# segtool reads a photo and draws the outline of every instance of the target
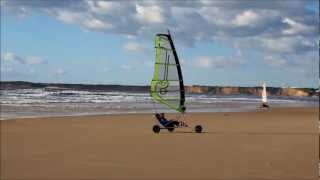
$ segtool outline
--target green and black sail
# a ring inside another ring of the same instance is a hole
[[[170,33],[166,34],[157,34],[155,38],[155,59],[154,74],[153,78],[151,82],[151,97],[156,101],[167,106],[168,107],[182,113],[185,111],[185,93],[183,80],[181,68],[179,60],[171,37]]]

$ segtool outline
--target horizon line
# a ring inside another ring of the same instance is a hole
[[[12,81],[8,80],[0,80],[0,83],[5,82],[22,82],[26,83],[43,84],[64,84],[81,85],[108,85],[125,86],[151,86],[147,84],[146,85],[142,85],[124,84],[113,84],[95,83],[75,83],[57,82],[35,82],[31,81],[15,80]],[[186,86],[201,86],[216,87],[262,87],[262,85],[260,86],[259,85],[255,86],[243,86],[225,85],[204,85],[194,84],[190,85],[188,84],[183,85]],[[320,87],[303,87],[285,86],[267,86],[267,88],[289,88],[306,89],[320,89]]]

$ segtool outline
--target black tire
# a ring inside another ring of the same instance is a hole
[[[154,125],[152,130],[153,130],[154,133],[159,133],[160,131],[160,126],[158,125]]]
[[[165,127],[167,128],[169,132],[173,132],[175,128],[174,124],[170,124],[167,126]]]
[[[197,125],[196,127],[195,125],[195,132],[197,133],[201,133],[203,129],[201,125]]]
[[[175,128],[173,127],[168,127],[168,131],[171,132],[173,132]]]

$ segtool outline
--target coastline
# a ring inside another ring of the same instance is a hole
[[[63,117],[72,117],[101,115],[118,114],[151,114],[162,111],[168,113],[176,113],[172,110],[159,106],[155,107],[153,103],[147,102],[145,104],[141,103],[129,103],[124,102],[120,103],[104,103],[97,104],[91,103],[82,103],[78,104],[74,103],[69,104],[65,103],[57,103],[33,105],[11,105],[1,104],[0,107],[1,109],[0,120],[6,120],[32,118]],[[259,111],[260,102],[233,102],[221,102],[199,103],[201,104],[192,103],[188,106],[187,113],[220,113],[243,112],[252,112]],[[319,108],[318,102],[298,102],[292,103],[275,103],[271,104],[271,109],[286,108]]]

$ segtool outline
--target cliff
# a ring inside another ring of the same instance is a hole
[[[39,88],[44,88],[48,90],[62,90],[66,89],[71,90],[94,91],[108,91],[131,92],[149,92],[149,86],[137,86],[115,85],[99,85],[77,84],[70,84],[48,83],[36,83],[20,81],[2,81],[0,84],[0,89],[3,90],[24,89]],[[195,85],[191,86],[185,86],[186,93],[195,94],[202,94],[225,95],[234,95],[241,94],[261,96],[262,87],[232,87],[210,86],[202,86]],[[271,87],[267,87],[267,91],[268,95],[287,96],[296,96],[300,97],[313,96],[319,96],[319,95],[314,88],[287,88]]]
[[[194,94],[201,93],[207,94],[224,95],[235,95],[240,94],[253,95],[260,96],[262,91],[262,87],[230,87],[210,86],[189,86],[187,87],[186,88],[186,92],[189,93],[196,93]],[[268,95],[287,96],[295,96],[302,97],[313,96],[317,96],[319,95],[314,88],[287,88],[271,87],[267,87],[267,93]]]

